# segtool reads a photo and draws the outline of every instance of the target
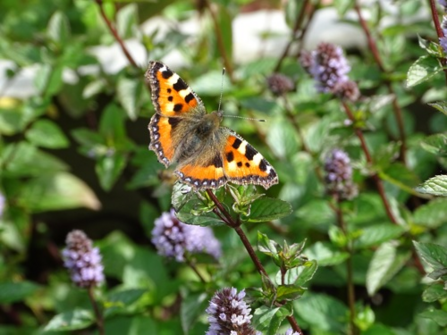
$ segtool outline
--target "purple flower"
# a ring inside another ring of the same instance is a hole
[[[6,201],[4,196],[0,191],[0,219],[3,215],[3,214],[5,206]]]
[[[352,101],[357,101],[360,95],[360,93],[357,85],[354,81],[348,80],[347,81],[343,81],[336,84],[333,89],[333,93],[340,97],[342,99],[346,99]]]
[[[278,73],[274,73],[268,77],[267,80],[267,84],[269,88],[269,89],[274,95],[279,96],[280,96],[286,93],[294,90],[294,84],[292,80],[288,77],[282,74]]]
[[[342,150],[338,149],[334,149],[330,154],[325,163],[324,169],[326,173],[325,178],[327,194],[336,197],[340,200],[344,200],[351,199],[357,195],[357,188],[352,179],[352,169],[349,156]]]
[[[220,243],[215,237],[211,228],[185,224],[177,219],[175,212],[172,208],[171,211],[163,213],[162,216],[155,220],[155,226],[152,231],[152,242],[156,247],[159,254],[168,257],[173,257],[179,262],[185,261],[185,252],[196,253],[207,253],[217,259],[221,256],[221,248]]]
[[[92,242],[82,230],[73,230],[67,235],[66,242],[67,247],[61,252],[64,259],[64,266],[69,270],[72,280],[77,286],[86,288],[96,286],[104,281],[103,267],[101,263],[101,256],[98,248],[93,248]]]
[[[445,10],[447,8],[447,4],[446,0],[438,0],[438,3],[442,6],[443,6]]]
[[[304,335],[298,332],[294,332],[293,329],[288,329],[285,333],[284,335]],[[280,335],[279,333],[278,335]]]
[[[439,42],[445,54],[446,53],[447,55],[447,17],[444,17],[441,25],[444,36],[439,38]]]
[[[235,288],[225,288],[220,291],[216,292],[210,302],[209,307],[205,310],[209,316],[208,319],[210,326],[205,335],[262,335],[251,327],[251,309],[244,300],[245,294],[244,290],[238,293]]]

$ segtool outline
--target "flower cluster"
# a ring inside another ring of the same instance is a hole
[[[274,73],[268,77],[267,80],[267,84],[269,89],[274,95],[279,96],[283,95],[283,94],[294,90],[294,84],[292,80],[288,77],[282,74],[278,73]]]
[[[352,169],[350,159],[346,152],[339,149],[334,149],[328,157],[325,163],[324,169],[326,173],[325,178],[327,194],[336,197],[340,200],[344,200],[351,199],[357,195],[357,188],[352,179]]]
[[[219,242],[215,237],[212,231],[209,227],[204,227],[186,224],[178,220],[175,214],[175,210],[161,214],[163,215],[155,220],[155,226],[152,231],[152,242],[157,249],[159,254],[168,257],[173,257],[179,262],[185,261],[185,252],[196,253],[204,252],[211,255],[217,260],[221,254],[221,247]]]
[[[209,316],[208,319],[210,325],[209,329],[205,335],[259,335],[261,334],[251,327],[251,309],[244,300],[245,294],[244,290],[238,293],[235,288],[225,288],[220,291],[216,292],[210,302],[209,307],[205,310]]]
[[[348,74],[351,69],[345,57],[341,48],[330,43],[320,43],[317,47],[317,49],[311,52],[303,52],[300,58],[301,66],[316,80],[317,86],[317,90],[324,93],[329,92],[333,93],[344,99],[348,99],[352,101],[357,100],[360,94],[356,83],[349,80]]]
[[[98,248],[92,246],[92,242],[85,233],[79,230],[74,230],[67,235],[66,242],[67,247],[61,252],[64,259],[64,265],[70,272],[72,281],[78,286],[86,288],[98,285],[99,284],[104,281],[103,267],[101,263],[101,256]]]
[[[444,16],[443,20],[441,25],[444,36],[439,38],[439,42],[445,54],[446,53],[447,55],[447,16]],[[447,7],[444,7],[445,11],[447,8]]]
[[[303,335],[298,332],[294,332],[293,329],[288,329],[284,335]]]

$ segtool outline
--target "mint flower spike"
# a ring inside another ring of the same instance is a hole
[[[64,260],[64,266],[69,270],[73,283],[80,287],[87,288],[98,285],[104,281],[103,266],[101,262],[102,258],[98,248],[92,246],[92,242],[82,230],[74,230],[67,235],[66,242],[67,247],[61,252]]]
[[[155,246],[159,254],[166,257],[171,257],[175,258],[177,262],[185,262],[185,253],[206,253],[212,256],[216,259],[219,259],[221,255],[221,247],[220,243],[215,237],[211,228],[185,224],[178,220],[173,209],[169,212],[164,212],[160,217],[155,220],[155,226],[152,231],[152,242]]]
[[[444,34],[444,37],[440,37],[439,40],[440,45],[442,48],[445,54],[447,54],[447,16],[444,16],[443,19],[441,26]]]
[[[276,96],[280,96],[288,92],[290,92],[294,90],[294,84],[292,80],[288,77],[282,74],[278,73],[274,73],[268,77],[267,78],[267,85],[270,91]]]
[[[326,191],[330,195],[335,197],[339,200],[348,200],[354,198],[358,192],[356,185],[352,182],[352,168],[350,159],[346,152],[340,149],[334,149],[327,158],[324,166],[325,174]]]
[[[244,300],[245,294],[244,290],[238,293],[235,288],[225,288],[220,291],[216,292],[210,302],[209,306],[206,310],[207,314],[209,315],[208,320],[210,324],[209,330],[206,333],[206,335],[263,335],[250,327],[252,317],[251,313],[251,309]]]

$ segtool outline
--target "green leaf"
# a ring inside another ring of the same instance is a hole
[[[69,22],[65,14],[61,11],[56,11],[51,17],[48,24],[47,33],[48,36],[52,41],[62,45],[64,45],[69,42],[70,38],[70,31]]]
[[[312,279],[318,268],[318,264],[316,260],[309,260],[311,261],[306,261],[303,265],[293,269],[291,269],[286,273],[287,281],[285,282],[294,283],[299,286],[303,286],[304,284]],[[294,274],[293,275],[296,279],[291,278],[290,274]]]
[[[110,155],[106,155],[98,159],[95,169],[100,182],[102,188],[107,191],[111,190],[111,189],[121,174],[126,165],[126,158],[124,154],[117,152],[115,152]]]
[[[291,310],[287,309],[287,305],[280,307],[272,307],[262,306],[256,309],[254,313],[252,322],[254,327],[258,330],[262,330],[264,335],[276,335],[280,325],[286,317],[292,314]]]
[[[206,293],[202,293],[198,294],[189,294],[183,298],[180,308],[180,315],[182,327],[184,334],[188,334],[190,330],[199,317],[203,312],[208,304],[208,297]]]
[[[149,316],[137,315],[133,315],[129,316],[119,316],[108,319],[105,323],[105,329],[104,333],[108,335],[120,335],[127,334],[132,335],[143,334],[149,330],[151,331],[151,334],[157,335],[161,334],[160,333],[159,325]],[[180,327],[177,326],[176,322],[169,321],[169,329],[173,331],[167,334],[172,335],[176,332],[179,334],[181,331]]]
[[[32,126],[25,134],[25,136],[29,141],[38,146],[46,148],[53,149],[65,148],[69,146],[69,142],[64,134],[57,124],[49,120],[37,120]]]
[[[24,300],[33,294],[40,287],[32,282],[26,281],[19,282],[6,282],[0,283],[0,304],[9,304]]]
[[[393,331],[390,327],[380,324],[374,324],[364,332],[360,333],[363,335],[397,335],[397,333]]]
[[[261,197],[251,204],[250,210],[250,214],[247,220],[249,222],[264,222],[273,220],[281,218],[287,216],[292,213],[292,208],[290,204],[286,202],[275,198]]]
[[[98,210],[101,206],[100,202],[92,190],[84,182],[73,175],[65,172],[58,172],[58,173],[43,175],[28,181],[26,188],[23,189],[20,198],[20,203],[35,212],[40,212],[56,210],[63,210],[82,207]]]
[[[52,318],[44,330],[47,331],[63,331],[83,329],[88,327],[94,323],[94,317],[92,311],[80,309],[76,309],[76,310],[65,312],[57,315]]]
[[[107,145],[111,147],[120,148],[124,147],[122,145],[126,139],[124,114],[122,110],[117,106],[113,104],[109,104],[103,113],[100,121],[99,128],[99,132],[106,140]]]
[[[283,119],[272,119],[270,123],[269,122],[269,127],[266,140],[276,157],[284,159],[293,155],[298,151],[298,143],[295,130],[290,122]]]
[[[427,310],[419,314],[420,317],[427,318],[432,320],[442,327],[446,327],[447,325],[447,312],[442,310],[433,309],[431,310]]]
[[[434,284],[425,289],[422,296],[423,301],[428,303],[437,301],[443,299],[447,298],[447,291],[444,286],[443,284]]]
[[[341,334],[345,332],[348,312],[347,307],[338,300],[332,297],[322,294],[317,294],[306,294],[294,304],[296,311],[301,318],[310,325],[315,327],[318,329],[332,331],[333,334]]]
[[[349,254],[346,252],[341,252],[331,244],[326,242],[317,242],[305,250],[304,254],[311,259],[315,259],[318,263],[319,266],[326,266],[335,265],[343,262],[348,258]]]
[[[447,199],[439,199],[435,199],[426,204],[419,207],[415,210],[413,217],[413,221],[415,224],[427,227],[431,229],[439,228],[443,223],[447,223]]]
[[[361,234],[357,240],[355,240],[354,245],[357,248],[368,248],[374,246],[379,245],[383,243],[399,237],[405,230],[403,227],[395,225],[385,224],[378,224],[373,226],[368,227],[361,230]]]
[[[369,295],[371,296],[377,292],[380,288],[393,278],[396,273],[404,266],[410,256],[410,253],[397,254],[397,248],[394,243],[389,242],[381,245],[375,252],[369,265],[366,276],[366,287]]]
[[[279,285],[277,288],[277,294],[276,299],[279,301],[285,300],[288,301],[292,301],[297,299],[303,295],[305,291],[306,290],[297,285]]]
[[[0,135],[6,135],[10,136],[15,134],[23,129],[22,113],[19,109],[15,108],[0,108]]]
[[[437,59],[433,57],[428,55],[422,56],[411,65],[407,73],[407,87],[411,87],[419,84],[430,79],[442,70]]]
[[[211,211],[211,208],[208,208],[205,203],[201,200],[195,197],[190,200],[178,211],[176,213],[177,218],[181,221],[185,223],[203,226],[223,225],[225,223]]]
[[[140,98],[142,91],[143,86],[142,81],[138,80],[122,77],[118,80],[117,87],[117,96],[119,101],[123,107],[127,114],[130,119],[134,121],[138,118],[140,107]]]
[[[263,253],[271,257],[277,258],[278,256],[278,245],[275,241],[268,238],[268,236],[258,231],[257,235],[258,241],[258,250]]]
[[[109,317],[112,315],[121,314],[125,314],[129,307],[140,299],[148,291],[145,289],[122,289],[110,292],[107,297],[107,298],[104,302],[105,309],[104,313],[105,317]]]
[[[136,37],[134,35],[137,23],[138,13],[138,7],[136,3],[131,3],[120,8],[116,16],[116,25],[119,36],[124,39]]]
[[[334,2],[334,6],[336,9],[339,15],[342,17],[346,14],[346,12],[352,8],[355,2],[355,0],[335,0]]]
[[[63,66],[53,66],[49,64],[41,64],[37,71],[36,76],[34,82],[36,88],[39,93],[40,94],[45,97],[49,97],[59,92],[62,87],[63,83],[62,78],[62,74]]]
[[[421,193],[429,194],[437,196],[447,196],[447,175],[438,175],[425,181],[424,183],[416,188],[416,192],[417,191]]]
[[[413,241],[415,247],[418,254],[422,261],[431,267],[435,270],[439,270],[447,268],[447,248],[431,243],[425,243]]]
[[[447,102],[445,101],[441,101],[433,103],[428,103],[428,105],[435,108],[439,111],[446,115],[447,115]]]
[[[427,151],[438,156],[447,156],[447,134],[436,134],[434,135],[428,136],[424,138],[420,144],[421,144],[422,148],[423,148]]]

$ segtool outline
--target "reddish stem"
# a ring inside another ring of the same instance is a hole
[[[443,37],[445,36],[441,26],[436,8],[435,0],[429,0],[431,11],[432,18],[434,23],[438,38],[438,39]],[[445,67],[447,63],[447,61],[445,58],[441,58],[440,60],[443,67]],[[447,69],[444,69],[445,79],[446,77],[446,84],[447,82]]]

